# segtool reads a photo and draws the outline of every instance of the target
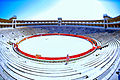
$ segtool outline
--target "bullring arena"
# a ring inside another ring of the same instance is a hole
[[[120,16],[114,17],[116,18],[110,18],[109,16],[105,16],[104,15],[103,20],[62,20],[62,18],[58,18],[58,20],[17,20],[16,17],[13,17],[8,20],[4,19],[0,19],[0,71],[1,79],[6,80],[117,80],[118,75],[116,73],[117,71],[120,67],[120,33]],[[67,65],[65,65],[66,61],[66,56],[69,55],[69,61]]]

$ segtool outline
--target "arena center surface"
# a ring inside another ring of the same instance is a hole
[[[39,34],[41,35],[36,35],[28,37],[27,37],[16,43],[17,45],[18,51],[24,55],[28,57],[35,58],[36,58],[36,55],[39,55],[39,57],[37,56],[38,59],[51,60],[59,60],[66,59],[66,55],[68,54],[72,60],[72,58],[77,58],[81,56],[83,56],[95,50],[96,49],[95,45],[97,45],[93,43],[93,39],[83,36],[79,35],[67,34]]]

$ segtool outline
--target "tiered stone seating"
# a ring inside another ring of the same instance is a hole
[[[21,66],[19,65],[19,67],[18,66],[16,67],[15,66],[13,67],[13,64],[12,64],[12,67],[9,65],[6,66],[14,70],[14,71],[16,71],[16,69],[20,70],[20,71],[23,70],[24,73],[26,69],[28,70],[29,69],[29,67],[26,68],[24,71],[23,68],[22,69],[19,68]],[[89,70],[90,70],[90,64],[87,65],[89,66]],[[38,71],[39,72],[40,69],[37,69],[36,72]],[[32,73],[33,71],[31,71],[31,69],[30,69],[30,73]],[[88,69],[87,67],[85,67],[86,65],[84,66],[86,69]],[[55,68],[53,68],[54,70],[57,71],[57,70],[55,70]],[[69,75],[71,74],[68,71]],[[62,75],[65,75],[65,73],[64,74],[62,73]],[[34,68],[32,68],[32,70],[34,70]],[[48,68],[48,70],[52,70]],[[77,71],[73,71],[73,73]],[[8,55],[10,58],[11,56]],[[41,67],[43,69],[43,66]],[[81,74],[82,71],[79,74]],[[84,63],[85,65],[86,63]],[[26,66],[28,66],[27,64]],[[80,68],[82,67],[80,66]],[[25,64],[24,64],[25,67]],[[55,73],[55,72],[52,72]],[[14,68],[16,68],[14,69]],[[84,69],[84,70],[86,70]],[[109,52],[108,52],[109,53]],[[13,58],[12,59],[13,59]],[[9,60],[10,60],[10,59]],[[93,62],[94,63],[94,62]],[[10,64],[10,63],[9,63]],[[79,63],[78,64],[79,64]],[[71,64],[70,64],[71,65]],[[76,66],[77,66],[77,65]],[[52,66],[53,67],[53,66]],[[93,66],[92,66],[93,67]],[[61,69],[61,68],[60,68]],[[83,69],[83,68],[82,69]],[[77,69],[78,70],[78,69]],[[80,69],[81,70],[81,69]],[[28,71],[27,71],[28,72]],[[60,72],[60,71],[59,71]],[[72,73],[72,72],[71,72]],[[21,74],[21,73],[20,73]],[[35,74],[35,73],[34,73]],[[47,75],[48,76],[48,75]],[[55,75],[54,76],[55,76]],[[60,76],[60,75],[59,75]],[[85,75],[84,76],[85,76]]]
[[[101,43],[99,43],[99,41],[97,42],[100,44],[98,45],[103,45],[101,44],[103,41],[105,45],[106,41],[108,45],[109,46],[99,50],[97,50],[93,53],[83,58],[81,58],[77,60],[69,62],[69,64],[67,65],[63,65],[66,63],[47,63],[34,61],[23,57],[14,52],[14,51],[10,45],[6,44],[6,41],[11,40],[15,38],[22,38],[23,37],[18,37],[22,35],[27,36],[31,35],[31,31],[33,35],[39,33],[39,31],[36,27],[33,32],[29,29],[23,30],[14,30],[14,34],[10,31],[8,29],[7,37],[6,34],[3,32],[2,34],[6,36],[7,39],[5,41],[4,40],[1,36],[0,40],[1,39],[0,45],[3,47],[0,47],[0,63],[0,73],[5,74],[7,75],[1,75],[7,80],[8,78],[11,79],[25,80],[30,79],[41,80],[85,80],[83,79],[87,80],[98,79],[98,80],[105,79],[109,79],[112,74],[115,70],[117,65],[119,64],[115,63],[120,61],[118,58],[120,53],[119,54],[119,49],[120,43],[118,40],[114,39],[111,40],[109,37],[106,39],[101,40]],[[96,40],[99,40],[99,39],[99,37],[95,37],[99,35],[99,34],[96,33],[97,35],[93,37],[93,35],[87,34],[85,35],[95,38]],[[69,28],[66,28],[65,32],[69,32],[71,29],[71,27],[69,31]],[[100,38],[104,38],[106,36],[101,36]],[[106,33],[106,35],[110,35],[112,34]],[[27,32],[28,31],[27,35],[25,32]],[[63,29],[61,30],[64,30],[64,28],[62,27]],[[74,30],[76,31],[80,30],[78,29],[79,30]],[[18,39],[15,41],[20,40]],[[100,36],[102,34],[101,32]],[[54,33],[54,28],[53,31]],[[21,31],[23,32],[22,34]],[[24,30],[24,33],[23,31]],[[63,32],[64,34],[64,31]],[[18,35],[15,35],[16,34]]]

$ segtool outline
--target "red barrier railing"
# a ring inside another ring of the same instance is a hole
[[[83,36],[79,35],[68,34],[58,33],[51,33],[49,34],[43,34],[35,35],[28,37],[24,38],[15,44],[17,45],[13,47],[16,47],[19,52],[28,57],[37,59],[48,60],[62,60],[67,58],[65,57],[41,57],[40,55],[40,57],[26,53],[18,48],[18,45],[23,41],[27,39],[29,39],[35,37],[43,36],[56,35],[70,36],[82,38],[87,40],[94,46],[92,48],[85,52],[78,54],[70,56],[69,55],[70,59],[73,58],[77,58],[81,56],[83,56],[93,51],[97,48],[98,48],[96,43],[98,43],[96,41],[88,37]],[[93,41],[94,41],[94,42],[93,43]]]

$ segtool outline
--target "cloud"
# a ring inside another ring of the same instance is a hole
[[[41,11],[36,17],[38,16],[45,19],[45,18],[49,19],[49,18],[53,19],[57,19],[58,17],[62,17],[64,19],[96,19],[98,17],[99,19],[102,18],[103,14],[105,11],[103,6],[99,1],[95,0],[62,0],[50,9],[46,11],[41,13]]]

